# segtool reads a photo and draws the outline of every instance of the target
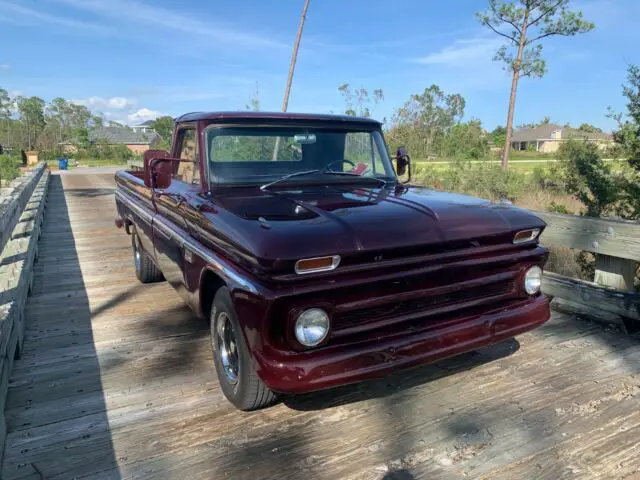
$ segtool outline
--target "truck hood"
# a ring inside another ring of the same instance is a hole
[[[440,244],[464,240],[468,242],[529,228],[544,228],[544,222],[529,212],[503,203],[498,203],[462,195],[439,192],[420,187],[391,186],[384,188],[333,186],[308,186],[263,192],[256,188],[235,188],[217,193],[212,199],[216,213],[209,213],[212,225],[220,225],[218,232],[229,232],[225,245],[236,244],[244,255],[248,254],[264,264],[280,260],[292,260],[337,254],[341,255],[371,251],[381,251],[411,246]]]

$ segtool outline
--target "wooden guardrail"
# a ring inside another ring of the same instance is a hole
[[[6,427],[4,411],[9,379],[15,358],[19,356],[22,350],[24,331],[24,310],[26,299],[32,288],[33,280],[33,265],[38,256],[38,241],[44,216],[49,179],[49,173],[46,163],[42,163],[13,181],[0,200],[0,380],[0,456],[3,453],[6,436]]]
[[[578,249],[594,253],[596,260],[594,281],[586,281],[546,272],[543,281],[542,289],[545,294],[565,300],[597,315],[599,311],[604,315],[621,317],[626,328],[635,331],[640,327],[640,294],[635,292],[634,285],[638,263],[640,259],[640,223],[543,212],[533,212],[548,224],[540,240],[543,245]]]

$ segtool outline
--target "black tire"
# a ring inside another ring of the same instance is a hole
[[[273,404],[277,399],[277,394],[269,389],[258,376],[253,367],[251,356],[241,331],[228,289],[222,286],[216,293],[211,311],[211,340],[215,368],[221,388],[226,398],[239,410],[248,411],[259,409]],[[223,360],[226,351],[226,358],[232,360]],[[231,338],[227,335],[231,331]],[[222,323],[226,326],[221,328]],[[223,336],[227,339],[225,343]]]
[[[141,283],[150,283],[162,281],[164,280],[163,274],[150,258],[141,245],[138,235],[134,231],[131,236],[133,253],[134,267],[136,275]]]

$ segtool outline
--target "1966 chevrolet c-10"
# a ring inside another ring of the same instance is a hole
[[[378,121],[362,118],[324,115],[231,112],[188,114],[177,118],[171,152],[150,151],[145,154],[143,171],[121,171],[116,174],[117,225],[131,235],[136,273],[141,282],[168,281],[199,316],[210,318],[214,364],[223,393],[238,409],[251,410],[273,403],[278,393],[301,393],[356,382],[468,351],[518,335],[549,320],[549,302],[540,292],[542,268],[549,253],[537,243],[545,224],[536,216],[502,202],[494,202],[407,185],[400,180],[411,172],[410,158],[399,148],[394,171]]]

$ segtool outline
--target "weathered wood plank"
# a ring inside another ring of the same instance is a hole
[[[637,261],[625,259],[602,254],[596,254],[595,269],[595,276],[594,280],[596,284],[603,285],[617,290],[629,292],[634,292],[634,284],[636,273]]]
[[[640,321],[640,296],[634,293],[630,293],[622,292],[599,285],[594,283],[566,277],[546,271],[543,278],[542,289],[543,293],[552,297],[557,297],[565,299],[578,303],[584,303],[603,311]]]
[[[597,218],[536,211],[533,213],[548,224],[541,238],[541,244],[546,245],[552,245],[578,249],[600,254],[633,260],[640,263],[640,223]]]

